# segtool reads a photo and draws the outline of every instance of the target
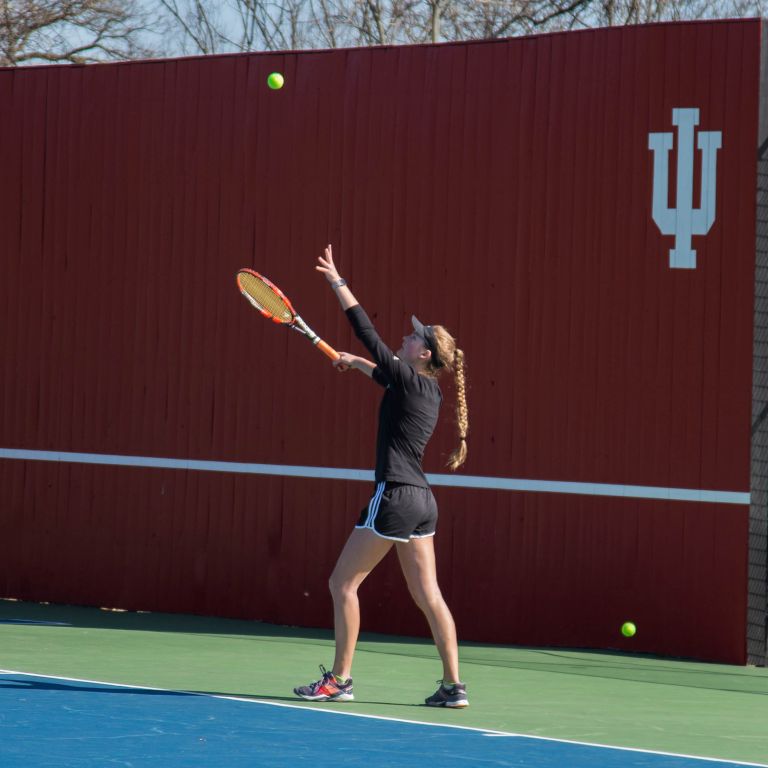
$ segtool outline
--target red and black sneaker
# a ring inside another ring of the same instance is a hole
[[[436,706],[454,708],[460,708],[467,707],[469,704],[466,692],[466,685],[461,683],[456,683],[448,686],[440,680],[440,686],[436,692],[425,700],[426,706]]]
[[[298,696],[309,701],[354,701],[353,687],[351,678],[344,684],[339,683],[332,672],[327,671],[323,665],[320,665],[320,669],[323,675],[321,679],[308,685],[294,688],[294,693]]]

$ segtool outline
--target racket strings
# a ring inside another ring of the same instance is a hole
[[[250,300],[262,311],[267,313],[277,321],[289,323],[293,320],[293,314],[289,307],[277,293],[259,278],[246,272],[240,272],[239,279],[241,288]]]

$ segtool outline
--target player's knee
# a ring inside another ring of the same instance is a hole
[[[426,587],[420,586],[409,587],[410,594],[418,607],[425,613],[434,613],[442,603],[443,599],[439,589],[436,585],[432,587]]]
[[[343,600],[356,595],[357,590],[357,586],[352,582],[339,577],[335,574],[332,574],[328,583],[330,592],[334,600]]]

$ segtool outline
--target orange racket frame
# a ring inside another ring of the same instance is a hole
[[[322,352],[334,362],[340,358],[339,353],[319,337],[297,313],[287,296],[273,283],[267,278],[254,270],[247,268],[243,268],[238,271],[236,278],[238,287],[243,296],[265,317],[278,324],[285,325],[306,337]],[[245,277],[246,275],[259,281],[261,285],[273,293],[284,306],[284,311],[278,316],[271,312],[247,290]]]

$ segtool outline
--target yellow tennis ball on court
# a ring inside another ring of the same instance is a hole
[[[632,622],[627,621],[621,625],[621,633],[626,637],[633,637],[636,633],[636,625]]]
[[[282,88],[284,84],[284,78],[282,74],[278,72],[274,72],[269,75],[267,79],[267,83],[270,89],[277,90]]]

